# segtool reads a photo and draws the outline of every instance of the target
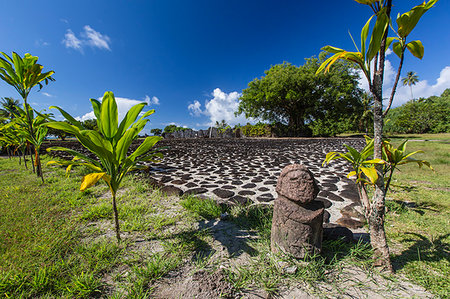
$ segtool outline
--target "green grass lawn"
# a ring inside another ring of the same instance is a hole
[[[0,158],[0,297],[79,298],[101,297],[116,298],[151,298],[156,283],[170,271],[180,271],[188,266],[194,269],[216,269],[224,263],[216,257],[220,250],[213,248],[214,238],[209,229],[199,229],[198,224],[212,221],[225,211],[229,213],[229,222],[237,225],[240,231],[253,232],[257,237],[245,243],[254,250],[248,264],[224,269],[228,281],[236,291],[257,287],[270,294],[287,285],[306,283],[313,287],[320,281],[339,288],[342,284],[330,277],[330,273],[337,273],[346,265],[352,265],[372,275],[369,258],[372,252],[364,243],[350,245],[340,242],[325,242],[322,256],[307,257],[308,263],[283,256],[270,255],[271,208],[249,207],[224,208],[209,200],[203,200],[193,197],[173,198],[151,188],[146,181],[134,175],[127,176],[117,198],[123,241],[119,245],[115,238],[111,205],[108,188],[102,183],[84,192],[78,191],[82,176],[88,172],[75,167],[70,177],[65,177],[64,169],[56,167],[44,167],[45,185],[16,159]],[[435,171],[411,165],[401,166],[392,183],[392,190],[388,194],[386,228],[396,271],[441,297],[449,297],[449,243],[450,171],[449,142],[441,136],[427,141],[412,141],[408,143],[408,151],[424,150],[420,157],[430,161]],[[285,273],[279,267],[280,262],[297,268],[296,273]],[[399,144],[401,139],[393,139],[394,143]]]
[[[411,140],[406,147],[408,152],[420,150],[425,152],[417,155],[413,158],[428,160],[431,164],[434,171],[427,168],[419,169],[416,164],[409,164],[400,166],[398,171],[394,174],[394,181],[386,203],[388,207],[386,229],[391,248],[394,266],[399,273],[403,274],[437,294],[443,297],[449,297],[450,273],[450,140],[450,134],[431,134],[424,136],[413,136],[418,140],[436,140],[434,141],[413,141],[410,135],[404,137]],[[392,138],[393,144],[399,144],[404,138]]]

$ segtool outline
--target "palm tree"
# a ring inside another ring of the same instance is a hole
[[[402,78],[402,82],[404,86],[406,85],[410,86],[411,95],[411,99],[413,99],[412,86],[413,85],[415,85],[419,80],[417,73],[413,72],[414,71],[409,71],[406,76],[407,77]]]
[[[19,100],[16,100],[10,97],[4,97],[0,103],[0,104],[2,108],[0,108],[0,115],[11,120],[13,119],[15,115],[18,115],[19,111],[18,107],[20,103]]]

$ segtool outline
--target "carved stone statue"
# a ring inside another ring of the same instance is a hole
[[[278,179],[276,190],[278,194],[278,198],[274,202],[274,207],[271,237],[271,246],[272,252],[277,252],[282,251],[292,255],[297,258],[303,258],[308,254],[320,253],[321,249],[323,228],[322,227],[324,211],[324,206],[323,202],[314,200],[319,192],[319,190],[312,173],[303,165],[293,164],[284,168]]]

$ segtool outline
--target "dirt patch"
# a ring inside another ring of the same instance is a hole
[[[205,270],[193,271],[186,267],[186,268],[170,277],[168,277],[158,282],[152,294],[152,298],[195,298],[200,299],[223,298],[238,298],[233,286],[226,280],[226,276],[221,269],[214,272],[209,272]]]

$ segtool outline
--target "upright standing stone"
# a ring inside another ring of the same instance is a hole
[[[280,251],[290,254],[297,258],[303,258],[308,254],[320,253],[321,249],[323,228],[322,227],[324,211],[324,206],[323,202],[314,200],[319,192],[319,190],[312,173],[303,165],[293,164],[284,168],[278,179],[276,190],[278,194],[278,198],[274,202],[274,207],[271,237],[271,246],[272,252],[276,253]]]

